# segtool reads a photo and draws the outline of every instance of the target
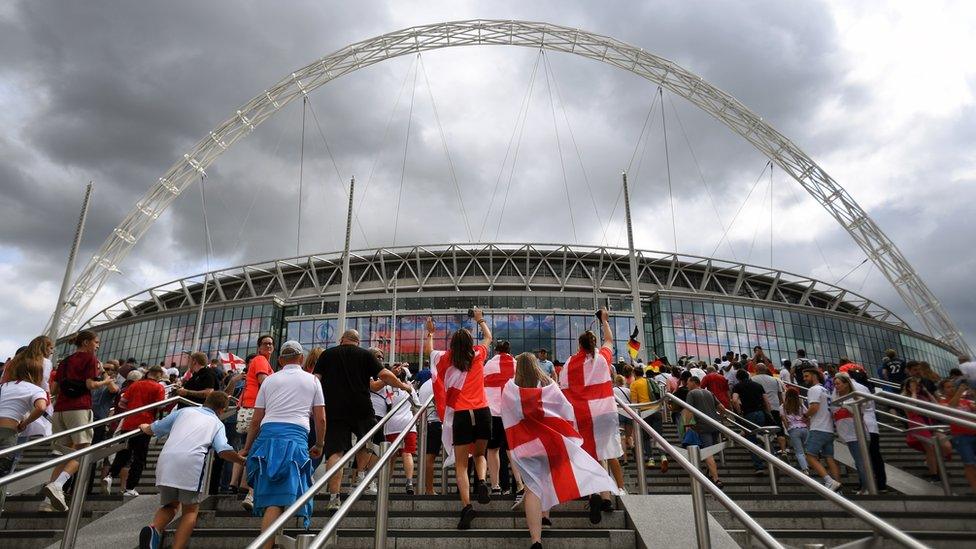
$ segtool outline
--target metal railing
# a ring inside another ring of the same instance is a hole
[[[665,398],[694,415],[699,422],[703,422],[737,442],[749,451],[755,454],[823,497],[868,524],[875,533],[895,541],[906,547],[917,549],[924,549],[926,546],[879,517],[827,488],[759,446],[749,441],[743,436],[713,418],[682,401],[673,395],[668,394]]]
[[[350,448],[340,460],[326,470],[322,477],[317,480],[265,530],[246,547],[250,549],[259,549],[266,543],[277,536],[282,536],[283,545],[293,546],[297,548],[322,547],[335,532],[339,523],[349,512],[352,506],[363,493],[371,482],[381,473],[385,476],[378,484],[376,511],[376,523],[375,546],[385,548],[388,518],[389,492],[389,463],[399,446],[432,400],[433,395],[420,405],[420,409],[413,416],[409,424],[392,443],[383,442],[381,446],[383,451],[379,461],[368,471],[363,479],[333,515],[318,535],[303,534],[294,539],[278,534],[291,519],[310,501],[314,498],[345,465],[347,458],[358,454],[400,409],[409,404],[411,399],[404,399],[398,403]]]
[[[853,391],[833,401],[832,405],[850,406],[853,410],[854,423],[864,474],[867,480],[869,493],[875,495],[877,491],[868,449],[868,436],[863,421],[863,407],[866,401],[874,401],[876,409],[879,404],[924,416],[943,422],[945,424],[927,425],[878,410],[874,413],[906,422],[910,426],[906,429],[900,429],[884,424],[878,424],[906,434],[916,431],[935,431],[942,437],[950,428],[949,424],[955,424],[970,429],[976,429],[976,415],[930,402],[897,395],[901,398],[892,398],[895,394],[883,392],[870,394],[859,391]],[[940,441],[919,437],[920,442],[931,445],[935,454],[935,459],[941,486],[945,495],[952,495],[951,487]]]
[[[79,467],[74,479],[75,489],[70,502],[61,542],[61,549],[73,549],[75,545],[84,503],[87,496],[87,489],[95,461],[113,454],[121,449],[121,443],[140,433],[140,429],[135,429],[77,450],[67,453],[0,478],[0,491],[8,485],[70,461],[79,460]],[[25,443],[0,451],[1,456],[29,447],[63,438],[68,435],[101,425],[106,424],[131,415],[177,403],[183,403],[194,406],[201,405],[182,397],[172,397],[158,402],[127,411],[120,414]]]
[[[781,549],[785,547],[774,538],[743,509],[719,488],[712,483],[698,468],[699,452],[697,446],[688,447],[689,458],[685,457],[660,434],[647,423],[629,406],[616,397],[619,408],[634,421],[637,426],[651,437],[665,453],[675,460],[690,476],[692,485],[692,501],[697,542],[697,548],[704,549],[711,547],[711,543],[708,524],[708,513],[705,505],[704,490],[706,489],[755,536],[766,547],[772,549]],[[635,459],[637,459],[639,485],[643,476],[642,446],[641,437],[637,436],[635,442]],[[646,484],[641,494],[646,494]],[[665,399],[674,397],[666,394]]]

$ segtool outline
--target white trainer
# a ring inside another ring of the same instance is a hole
[[[46,496],[53,508],[58,511],[66,511],[68,508],[67,503],[62,488],[53,482],[49,482],[42,488],[42,494]]]
[[[105,476],[101,481],[103,492],[107,495],[112,495],[112,490],[113,478],[110,476]]]

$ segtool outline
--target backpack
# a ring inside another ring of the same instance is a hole
[[[64,374],[64,379],[60,379],[60,375],[58,382],[58,389],[60,393],[70,398],[78,398],[87,394],[91,394],[84,379],[76,379],[70,378],[67,366],[62,363],[65,369]]]
[[[644,379],[648,384],[648,393],[651,400],[654,401],[664,398],[663,390],[660,385],[655,380],[649,379],[645,377]]]

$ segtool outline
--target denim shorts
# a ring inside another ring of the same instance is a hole
[[[961,460],[964,465],[976,465],[976,435],[954,435],[952,438],[952,444],[955,449],[960,455]]]
[[[707,432],[699,432],[700,444],[700,448],[704,449],[716,444],[718,439],[717,432],[711,431]]]
[[[805,446],[805,452],[810,455],[817,456],[830,457],[834,457],[834,434],[821,431],[810,430],[807,439]]]

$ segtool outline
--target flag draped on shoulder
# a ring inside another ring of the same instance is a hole
[[[515,360],[513,356],[507,353],[499,353],[486,363],[484,369],[484,379],[485,392],[489,405],[490,411],[492,416],[501,417],[502,397],[502,390],[509,380],[513,379],[515,372]]]
[[[559,385],[573,409],[578,430],[583,438],[583,449],[596,459],[600,460],[620,457],[623,453],[619,433],[619,421],[612,387],[611,374],[612,353],[610,349],[602,347],[593,356],[581,351],[569,359],[559,378]]]
[[[583,449],[583,438],[575,427],[573,407],[554,383],[540,388],[520,388],[511,380],[503,387],[501,416],[512,457],[512,462],[518,469],[527,488],[540,497],[544,512],[559,503],[606,491],[618,493],[616,485],[597,461]]]

